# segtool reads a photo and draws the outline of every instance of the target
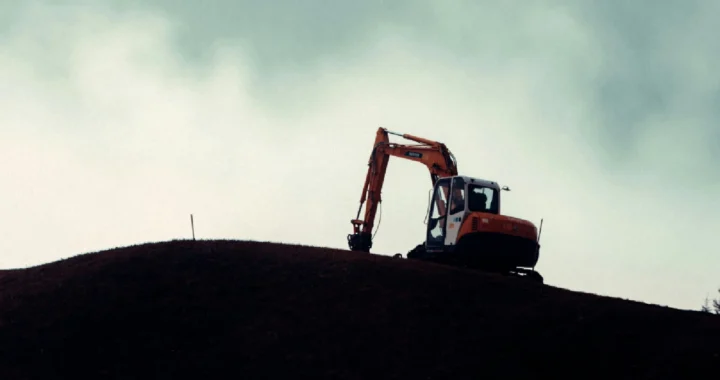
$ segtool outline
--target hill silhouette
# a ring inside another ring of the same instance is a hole
[[[720,317],[566,290],[527,281],[409,260],[330,249],[270,243],[219,240],[151,243],[86,254],[28,269],[0,271],[0,379],[54,378],[79,379],[327,378],[344,379],[476,379],[480,378],[665,379],[713,378],[720,369]]]

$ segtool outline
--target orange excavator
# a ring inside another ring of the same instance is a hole
[[[428,219],[425,241],[407,253],[407,258],[463,267],[489,272],[521,277],[543,283],[543,278],[534,268],[539,258],[539,239],[542,227],[542,220],[539,229],[530,221],[501,214],[500,191],[510,191],[506,186],[502,188],[495,182],[483,179],[459,175],[455,158],[445,144],[411,135],[393,132],[381,127],[377,131],[356,219],[352,219],[353,233],[347,236],[349,248],[353,251],[370,252],[373,237],[372,232],[378,207],[382,200],[381,193],[390,156],[407,159],[424,164],[429,169],[432,186],[432,195],[428,209]],[[388,137],[392,134],[419,143],[415,145],[391,143]],[[364,204],[365,208],[364,219],[359,218]]]

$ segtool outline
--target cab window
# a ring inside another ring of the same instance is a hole
[[[495,189],[478,185],[470,185],[468,191],[468,207],[470,211],[490,213],[497,214],[499,209],[499,203],[496,190]]]

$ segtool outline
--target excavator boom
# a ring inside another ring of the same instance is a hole
[[[456,160],[447,147],[442,143],[407,134],[396,133],[380,127],[377,131],[375,140],[368,164],[368,169],[360,201],[357,217],[351,221],[353,228],[353,234],[348,235],[348,243],[351,250],[368,252],[372,246],[372,230],[378,206],[382,199],[381,193],[390,156],[399,157],[424,164],[429,169],[432,185],[436,183],[439,178],[458,175]],[[419,144],[415,145],[392,143],[388,140],[390,134],[399,136]],[[360,218],[363,205],[365,205],[364,218]]]

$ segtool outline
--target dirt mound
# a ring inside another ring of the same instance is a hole
[[[720,317],[574,292],[525,281],[382,256],[357,254],[345,251],[266,243],[225,241],[176,241],[135,246],[88,254],[29,269],[0,272],[0,378],[137,379],[269,378],[404,379],[454,378],[692,379],[720,374]]]

